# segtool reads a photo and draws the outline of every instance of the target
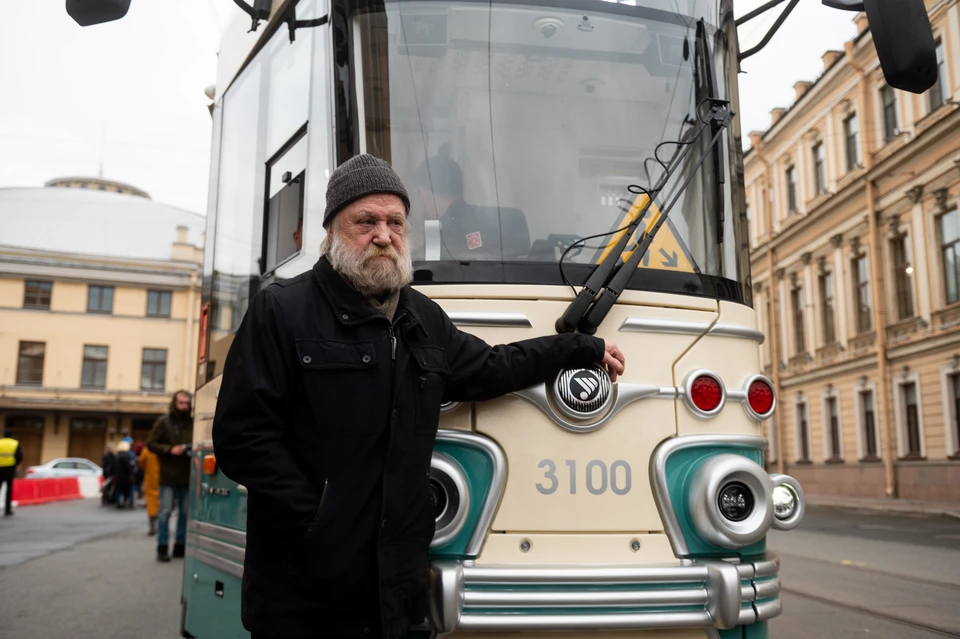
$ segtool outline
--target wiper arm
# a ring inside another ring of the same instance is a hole
[[[718,98],[717,82],[714,72],[711,53],[706,32],[706,24],[702,18],[697,22],[696,35],[696,44],[697,56],[700,61],[700,68],[696,71],[701,75],[700,80],[705,86],[707,93],[706,97],[713,100]],[[722,159],[722,145],[718,143],[713,146],[711,151],[716,180],[714,184],[716,201],[717,244],[721,244],[723,240],[725,217],[725,201],[723,195],[723,186],[725,182],[725,174]],[[711,120],[711,133],[716,135],[718,130],[722,131],[722,127],[715,120]]]
[[[580,332],[593,334],[605,318],[622,293],[633,274],[637,272],[638,266],[652,243],[655,236],[666,220],[670,212],[699,170],[706,158],[719,143],[723,131],[730,123],[734,115],[729,109],[729,102],[722,100],[710,100],[711,107],[709,115],[693,140],[694,144],[707,126],[716,129],[705,152],[700,158],[696,165],[680,186],[673,192],[674,197],[660,215],[652,229],[645,235],[631,255],[610,280],[602,294],[593,304],[588,313],[579,324]]]
[[[683,146],[682,152],[672,159],[664,174],[652,190],[640,189],[641,193],[647,195],[647,202],[626,228],[614,247],[597,266],[583,286],[580,292],[556,323],[555,327],[558,333],[575,332],[597,295],[607,284],[628,243],[633,236],[654,201],[700,137],[708,124],[703,123],[689,142],[669,143],[662,144],[679,144]]]

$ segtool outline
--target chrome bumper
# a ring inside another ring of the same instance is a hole
[[[567,631],[698,628],[726,629],[769,619],[781,614],[779,557],[769,552],[763,560],[737,564],[719,560],[696,560],[677,565],[624,566],[478,566],[452,561],[435,561],[431,565],[429,627],[440,634],[461,631]]]

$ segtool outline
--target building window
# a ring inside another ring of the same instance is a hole
[[[859,132],[859,122],[856,114],[852,114],[844,120],[844,131],[846,143],[846,154],[847,170],[851,171],[860,166],[861,162],[860,157]]]
[[[946,74],[944,50],[942,40],[938,39],[935,44],[936,46],[937,70],[937,82],[928,92],[929,107],[930,111],[934,111],[945,103],[949,97],[948,79]]]
[[[45,354],[45,343],[41,342],[25,342],[21,341],[19,344],[19,353],[17,375],[17,384],[41,385],[43,380],[43,373]]]
[[[807,406],[806,402],[801,402],[796,405],[798,455],[797,462],[810,462],[810,448],[809,427],[807,413]]]
[[[947,303],[951,304],[960,301],[960,213],[955,209],[939,217],[941,249]]]
[[[804,305],[803,290],[802,286],[798,286],[791,291],[791,297],[793,309],[795,349],[797,354],[806,353],[805,338],[804,315]]]
[[[833,277],[831,273],[827,272],[820,275],[820,288],[823,332],[825,345],[832,344],[836,341],[835,322],[834,293]]]
[[[826,178],[825,155],[824,144],[820,142],[813,147],[814,170],[815,188],[815,193],[819,195],[824,193],[826,189]]]
[[[854,259],[854,287],[856,291],[857,315],[857,326],[859,333],[864,333],[869,332],[872,328],[872,309],[870,283],[870,277],[868,257],[864,255]]]
[[[922,454],[919,419],[919,409],[917,395],[917,382],[908,382],[901,385],[901,390],[903,405],[903,413],[905,429],[906,457],[920,457]]]
[[[165,387],[166,363],[167,353],[167,349],[143,349],[143,355],[141,381],[141,390],[147,390],[162,391]]]
[[[28,280],[25,283],[25,288],[23,304],[23,308],[40,309],[50,310],[52,286],[52,282],[48,281]]]
[[[108,346],[92,346],[88,345],[84,347],[81,386],[87,388],[105,388],[106,384],[106,375],[108,351]]]
[[[881,90],[881,100],[883,107],[883,116],[885,140],[890,141],[899,133],[896,110],[896,95],[894,90],[890,86],[886,85]]]
[[[787,188],[788,212],[792,213],[797,210],[797,180],[796,167],[791,165],[786,171]]]
[[[113,301],[114,287],[110,286],[98,286],[90,285],[88,288],[88,301],[87,312],[94,313],[112,313]]]
[[[841,439],[842,435],[840,427],[839,418],[838,402],[836,396],[828,396],[825,402],[825,419],[827,428],[828,454],[828,459],[833,460],[838,460],[842,459],[842,448]]]
[[[172,293],[169,291],[162,291],[148,290],[147,316],[154,317],[170,317],[171,311],[171,305]]]
[[[911,263],[911,255],[908,236],[902,235],[891,240],[891,251],[893,259],[894,277],[897,297],[898,319],[904,320],[914,316],[912,277],[914,270]]]
[[[960,453],[960,374],[955,373],[948,376],[948,381],[950,392],[949,398],[952,404],[953,411],[950,427],[953,432],[953,450],[951,451],[953,455]]]
[[[874,394],[872,390],[859,391],[861,419],[862,436],[864,459],[875,459],[879,457],[878,452],[878,446],[875,422]]]

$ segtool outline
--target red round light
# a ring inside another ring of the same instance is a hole
[[[747,396],[748,402],[752,410],[757,414],[761,416],[766,416],[772,410],[774,403],[774,392],[770,385],[764,380],[755,380],[749,386]]]
[[[690,388],[690,399],[695,406],[702,411],[709,412],[717,408],[720,404],[723,394],[723,390],[719,382],[715,378],[707,376],[701,376],[694,380]]]

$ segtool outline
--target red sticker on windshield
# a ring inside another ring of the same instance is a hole
[[[473,250],[482,247],[482,242],[481,235],[479,232],[475,232],[466,235],[467,243],[469,250]]]

